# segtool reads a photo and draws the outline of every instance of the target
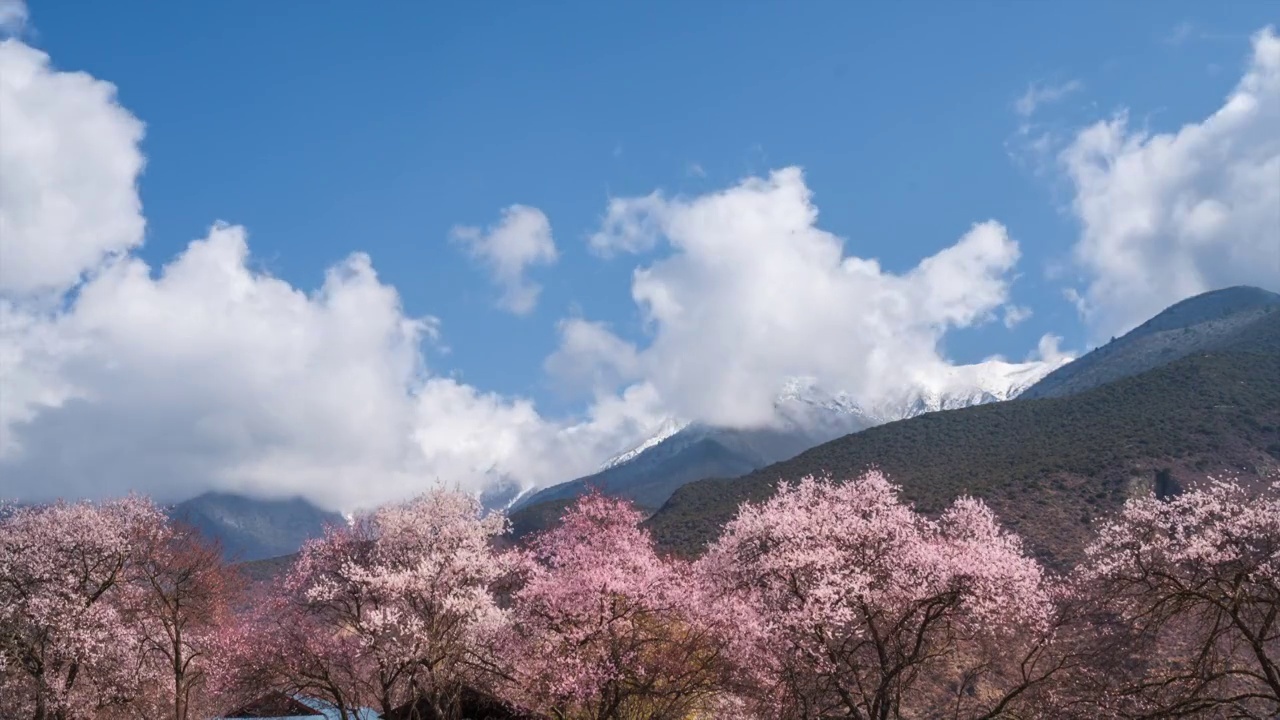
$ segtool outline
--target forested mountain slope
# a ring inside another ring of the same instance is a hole
[[[1007,525],[1021,533],[1037,556],[1060,567],[1075,561],[1097,517],[1116,510],[1126,498],[1159,483],[1163,491],[1174,491],[1211,473],[1274,482],[1280,462],[1280,353],[1245,351],[1197,355],[1071,397],[1014,401],[930,414],[873,428],[829,442],[788,460],[733,480],[710,479],[683,486],[647,523],[664,549],[695,555],[734,513],[740,502],[768,497],[778,482],[826,472],[843,479],[878,465],[903,487],[905,497],[927,512],[936,512],[956,497],[967,493],[986,499]],[[1256,350],[1280,338],[1280,314],[1273,314],[1251,345]]]
[[[1280,311],[1280,295],[1256,287],[1238,286],[1204,293],[1176,303],[1128,333],[1053,371],[1019,396],[1024,399],[1067,396],[1164,365],[1194,353],[1229,351],[1247,346],[1259,350],[1258,336]],[[1272,335],[1271,351],[1280,351],[1280,341]]]

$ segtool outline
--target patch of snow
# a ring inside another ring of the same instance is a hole
[[[503,508],[503,511],[510,511],[513,506],[524,498],[537,490],[537,488],[533,486],[525,486],[518,493],[507,502]]]
[[[674,418],[667,418],[659,427],[655,433],[631,449],[608,460],[600,466],[600,470],[608,469],[629,462],[647,450],[657,445],[690,425],[689,421],[684,421]]]
[[[881,417],[885,422],[912,417],[930,412],[955,409],[993,402],[1007,401],[1015,398],[1046,375],[1070,360],[1064,358],[1053,362],[1042,361],[1022,363],[1011,363],[1000,360],[992,360],[974,364],[950,367],[940,375],[922,379],[912,388],[875,406],[872,414]]]
[[[874,403],[863,403],[844,390],[831,391],[820,386],[815,378],[798,376],[786,379],[773,403],[780,426],[804,433],[835,437],[869,427],[933,412],[1013,399],[1046,375],[1070,360],[1064,358],[1053,362],[1008,363],[1002,360],[991,360],[969,365],[953,366],[936,376],[919,379],[911,386]],[[599,469],[604,470],[630,462],[678,433],[694,431],[690,422],[668,417],[651,436],[626,451],[608,460]]]

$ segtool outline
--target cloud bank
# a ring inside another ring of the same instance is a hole
[[[678,415],[730,426],[765,425],[773,420],[773,404],[781,378],[806,375],[825,387],[842,388],[867,401],[937,373],[948,365],[937,348],[946,331],[993,320],[1008,303],[1011,273],[1020,251],[1003,226],[993,220],[973,225],[953,245],[924,260],[904,275],[887,272],[874,260],[846,254],[842,239],[817,227],[818,212],[799,167],[775,171],[766,178],[749,178],[728,189],[688,199],[652,195],[613,199],[591,245],[602,254],[643,252],[662,246],[669,252],[655,263],[635,270],[631,291],[651,332],[643,349],[621,340],[601,325],[578,319],[561,326],[562,346],[548,362],[552,371],[589,378],[598,393],[603,383],[642,380],[652,385]]]
[[[1154,134],[1131,126],[1126,112],[1080,130],[1058,157],[1075,191],[1073,207],[1083,232],[1072,253],[1083,274],[1084,286],[1075,296],[1095,342],[1125,332],[1172,303],[1207,290],[1238,284],[1252,284],[1280,291],[1280,38],[1270,26],[1252,36],[1252,52],[1245,73],[1220,108],[1200,122],[1186,124],[1176,132]]]
[[[901,277],[884,272],[872,261],[844,255],[842,240],[816,227],[817,211],[799,168],[789,168],[693,199],[614,199],[592,244],[599,253],[631,252],[665,243],[669,254],[636,272],[632,291],[653,332],[643,349],[614,335],[606,325],[570,318],[559,323],[562,346],[545,364],[550,375],[581,389],[588,403],[581,417],[564,420],[543,417],[530,400],[487,393],[434,372],[421,350],[443,332],[435,318],[407,316],[395,289],[379,280],[370,257],[357,252],[332,268],[311,292],[252,268],[249,235],[244,227],[219,222],[161,268],[152,268],[130,251],[142,244],[144,221],[138,196],[143,125],[117,102],[111,84],[54,68],[46,55],[14,40],[0,48],[3,115],[3,207],[6,271],[0,293],[0,371],[5,389],[0,409],[0,493],[35,499],[50,495],[99,496],[138,490],[172,500],[210,487],[272,496],[300,493],[331,507],[347,508],[403,497],[438,481],[477,490],[499,481],[546,484],[585,474],[674,415],[727,425],[755,425],[771,420],[772,400],[786,376],[803,375],[867,393],[945,366],[936,345],[947,329],[992,319],[1005,302],[1018,247],[997,222],[977,224],[957,242]],[[538,289],[523,276],[528,267],[556,259],[549,221],[538,209],[513,205],[488,229],[458,227],[453,236],[493,272],[507,310],[528,312]]]
[[[161,268],[153,268],[129,252],[142,244],[144,221],[138,194],[143,124],[117,103],[113,86],[83,74],[54,69],[48,56],[14,39],[0,45],[0,338],[0,495],[36,500],[54,496],[103,496],[137,490],[174,500],[212,487],[274,496],[300,493],[331,507],[354,507],[412,494],[438,481],[476,490],[504,479],[541,485],[586,470],[659,422],[655,396],[640,389],[601,400],[574,421],[555,422],[539,416],[530,400],[493,395],[431,373],[421,348],[440,332],[434,318],[406,316],[395,289],[379,281],[369,257],[357,252],[329,270],[319,288],[309,292],[251,268],[248,235],[243,227],[220,223]],[[549,226],[541,213],[513,207],[499,226],[478,240],[481,253],[517,291],[517,308],[533,295],[518,277],[524,264],[551,256]]]

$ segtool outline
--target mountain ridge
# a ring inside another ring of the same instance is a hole
[[[1011,400],[928,414],[878,426],[825,443],[790,459],[733,479],[707,479],[683,485],[646,523],[664,550],[695,555],[734,513],[741,502],[763,500],[782,481],[795,481],[807,474],[831,474],[841,480],[878,465],[903,487],[904,496],[927,512],[936,512],[962,493],[984,498],[1007,525],[1021,532],[1036,555],[1058,568],[1071,564],[1090,535],[1093,519],[1117,510],[1125,498],[1159,483],[1175,488],[1200,482],[1211,473],[1236,475],[1256,483],[1280,480],[1280,312],[1269,312],[1250,326],[1250,333],[1213,352],[1194,352],[1163,365],[1067,396]]]
[[[1025,399],[1059,397],[1076,393],[1157,367],[1193,353],[1226,350],[1241,344],[1247,345],[1272,313],[1280,312],[1280,294],[1249,286],[1235,286],[1200,294],[1176,303],[1119,338],[1097,348],[1068,365],[1058,368],[1030,387],[1018,397]]]
[[[171,506],[168,510],[169,517],[193,526],[207,538],[218,540],[227,559],[242,561],[255,561],[296,552],[307,539],[321,536],[327,526],[347,522],[341,514],[321,509],[302,497],[282,499],[259,499],[228,492],[210,491]]]
[[[940,410],[1002,400],[1012,397],[1069,360],[1063,360],[1014,363],[998,360],[948,368],[943,374],[881,399],[867,408],[847,392],[826,390],[812,377],[791,377],[784,382],[774,401],[776,425],[753,429],[723,428],[668,417],[653,436],[603,464],[601,471],[527,494],[510,506],[513,525],[519,528],[536,527],[548,512],[592,488],[635,501],[639,507],[652,511],[661,506],[675,489],[689,482],[709,477],[736,477],[794,456],[821,443],[886,422]],[[554,507],[533,508],[551,502]]]
[[[661,547],[682,554],[697,554],[744,502],[766,499],[780,481],[795,481],[808,474],[831,474],[839,481],[877,465],[903,487],[904,497],[931,514],[964,493],[985,499],[1008,526],[1020,530],[1037,556],[1059,566],[1076,558],[1094,518],[1113,512],[1141,485],[1165,477],[1177,485],[1188,485],[1213,472],[1274,480],[1280,466],[1280,357],[1255,353],[1226,353],[1193,357],[1074,396],[991,404],[931,414],[880,426],[819,446],[791,459],[734,479],[707,479],[684,485],[646,522]]]
[[[943,377],[912,385],[893,399],[864,404],[857,402],[848,392],[824,390],[813,377],[795,376],[785,380],[774,404],[784,419],[788,419],[787,404],[809,406],[834,413],[863,416],[873,422],[887,422],[943,409],[952,409],[982,402],[1002,401],[1015,397],[1050,373],[1070,362],[1070,357],[1054,361],[1039,361],[1012,363],[1002,360],[989,360],[968,365],[951,366],[944,371]],[[604,462],[599,469],[604,470],[627,462],[670,437],[696,424],[686,420],[666,418],[655,433],[630,449]]]

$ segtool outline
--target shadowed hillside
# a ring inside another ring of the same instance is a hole
[[[297,553],[243,562],[236,566],[244,577],[252,583],[266,582],[284,577],[288,572],[298,557]]]
[[[712,476],[729,477],[742,475],[770,463],[745,440],[735,443],[734,431],[719,431],[683,444],[680,436],[669,438],[636,460],[609,468],[589,476],[547,488],[532,495],[516,507],[528,507],[551,501],[575,498],[590,489],[597,489],[608,494],[629,497],[642,507],[656,509],[667,499],[675,488],[688,482]],[[791,443],[786,449],[774,455],[774,460],[795,455],[808,447],[799,443]],[[749,435],[744,430],[736,435]],[[763,430],[756,435],[767,434]]]
[[[877,464],[903,487],[905,497],[927,512],[937,512],[958,495],[971,494],[986,499],[1007,525],[1021,533],[1037,556],[1059,567],[1076,559],[1095,518],[1117,509],[1127,496],[1159,484],[1169,492],[1210,472],[1274,480],[1280,461],[1280,355],[1261,351],[1194,356],[1072,397],[1014,401],[936,413],[877,427],[824,444],[791,459],[734,480],[709,479],[682,487],[647,523],[664,549],[693,555],[714,537],[743,501],[767,498],[777,482],[825,472],[844,479]],[[1262,344],[1280,339],[1280,314],[1274,314],[1255,339]]]
[[[1241,347],[1263,348],[1258,343],[1258,337],[1280,312],[1280,295],[1253,287],[1233,287],[1202,294],[1176,303],[1125,335],[1052,372],[1018,397],[1025,399],[1067,396],[1164,365],[1191,354],[1234,350]],[[1268,351],[1280,352],[1280,340],[1273,333]]]
[[[191,524],[207,537],[219,540],[228,559],[239,561],[252,561],[296,552],[305,540],[322,535],[325,525],[344,522],[341,515],[323,510],[300,498],[284,500],[260,500],[233,494],[209,492],[176,505],[169,511],[171,517]]]

